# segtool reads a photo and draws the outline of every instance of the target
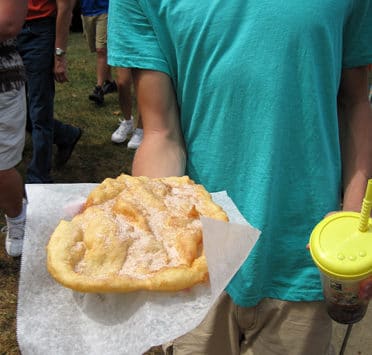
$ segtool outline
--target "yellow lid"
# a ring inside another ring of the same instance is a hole
[[[356,280],[364,278],[372,273],[372,218],[368,218],[367,228],[363,232],[358,229],[360,218],[360,213],[352,212],[338,212],[327,217],[320,222],[313,230],[310,239],[310,249],[311,255],[315,263],[321,271],[331,277],[347,280]]]

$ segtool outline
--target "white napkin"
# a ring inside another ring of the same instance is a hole
[[[202,320],[212,305],[248,255],[260,233],[246,222],[225,192],[212,194],[214,200],[226,210],[232,223],[219,222],[206,218],[202,218],[204,244],[210,275],[210,284],[198,285],[187,291],[169,293],[145,292],[138,292],[123,294],[86,294],[73,291],[58,284],[48,273],[46,267],[46,252],[45,248],[51,234],[61,219],[67,217],[64,207],[87,195],[96,184],[63,184],[41,185],[26,185],[29,199],[24,246],[20,274],[17,319],[17,336],[20,349],[23,355],[32,354],[72,355],[77,354],[134,355],[141,354],[153,346],[168,342],[196,327]]]

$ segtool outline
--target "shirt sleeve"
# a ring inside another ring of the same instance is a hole
[[[161,71],[170,75],[169,66],[159,46],[158,40],[151,24],[137,0],[110,0],[109,6],[108,27],[108,62],[111,66],[133,68],[137,68]]]
[[[350,15],[345,24],[343,39],[343,68],[349,68],[366,65],[372,63],[372,0],[353,0],[353,7]]]

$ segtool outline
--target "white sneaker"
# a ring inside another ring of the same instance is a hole
[[[7,252],[9,256],[17,257],[22,254],[24,235],[25,231],[26,215],[27,202],[24,198],[23,202],[23,206],[22,217],[11,219],[6,216],[6,220],[7,224],[1,231],[6,233],[6,238],[5,247]]]
[[[111,138],[112,142],[117,143],[123,143],[133,131],[134,130],[133,123],[133,118],[129,119],[131,120],[119,120],[120,122],[119,126],[116,131],[112,134]]]
[[[128,148],[131,149],[137,149],[140,145],[142,141],[143,137],[143,129],[137,128],[134,132],[132,136],[127,145]]]

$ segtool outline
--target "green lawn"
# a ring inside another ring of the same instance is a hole
[[[113,177],[123,172],[130,173],[130,167],[133,156],[133,151],[129,151],[124,144],[118,145],[111,143],[111,134],[118,126],[118,121],[120,117],[120,112],[117,93],[106,95],[104,106],[100,107],[88,100],[88,96],[91,92],[96,82],[95,69],[95,55],[89,52],[82,33],[71,33],[68,52],[69,83],[56,85],[55,111],[55,117],[64,122],[78,126],[83,129],[84,133],[66,167],[59,171],[53,171],[53,176],[56,183],[65,182],[100,182],[106,177]],[[25,151],[26,162],[30,152],[29,144]]]

